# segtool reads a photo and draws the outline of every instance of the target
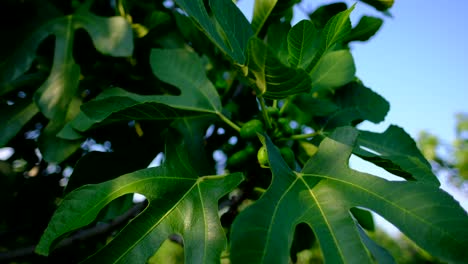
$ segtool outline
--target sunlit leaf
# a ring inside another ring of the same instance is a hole
[[[353,58],[351,54],[348,50],[339,50],[327,53],[321,58],[318,64],[310,74],[312,82],[312,92],[316,92],[324,90],[332,90],[348,83],[354,79],[356,71]]]
[[[350,209],[357,206],[374,211],[392,223],[420,246],[441,260],[459,262],[468,259],[468,254],[463,246],[468,242],[468,218],[466,213],[454,199],[435,185],[411,181],[393,182],[368,174],[353,170],[348,167],[348,162],[358,136],[358,131],[351,127],[341,127],[321,142],[318,152],[307,162],[301,172],[293,172],[287,165],[269,138],[261,137],[262,144],[266,145],[273,178],[271,185],[258,201],[241,212],[233,224],[231,234],[231,250],[230,254],[232,263],[288,263],[289,251],[295,226],[300,223],[306,223],[311,227],[320,244],[326,263],[374,263],[370,254],[376,251],[366,248],[367,243],[362,240],[359,228],[350,213]]]
[[[218,215],[218,199],[238,185],[243,179],[242,174],[238,173],[228,175],[208,176],[200,177],[194,173],[184,151],[180,146],[175,149],[175,145],[171,144],[166,153],[166,160],[163,166],[136,171],[122,176],[116,179],[95,185],[87,185],[77,189],[65,197],[63,202],[52,218],[36,249],[37,253],[47,255],[57,242],[65,235],[72,231],[92,223],[102,208],[115,199],[129,193],[139,193],[145,195],[149,202],[148,207],[134,219],[109,243],[94,255],[87,259],[84,263],[145,263],[169,236],[173,234],[179,234],[184,240],[185,263],[210,263],[219,262],[221,252],[226,248],[226,239]]]
[[[433,173],[430,165],[417,147],[415,141],[400,127],[392,125],[384,133],[377,133],[365,131],[361,131],[357,140],[357,144],[353,151],[353,153],[366,160],[371,162],[396,175],[409,180],[416,180],[420,182],[432,185],[439,186],[440,184],[437,178]]]

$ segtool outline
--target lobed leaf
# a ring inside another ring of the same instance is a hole
[[[0,147],[4,146],[21,131],[22,127],[36,115],[39,111],[36,105],[32,102],[26,103],[3,107],[2,111],[2,115],[0,117]]]
[[[195,53],[180,49],[169,50],[153,49],[151,54],[150,61],[153,72],[159,79],[180,89],[181,93],[179,96],[165,95],[141,95],[129,92],[119,88],[113,88],[105,91],[94,99],[82,106],[82,112],[71,122],[71,126],[78,131],[86,131],[99,124],[105,124],[118,121],[127,120],[155,120],[181,118],[189,116],[213,114],[221,112],[222,108],[220,98],[215,88],[207,77],[200,58]],[[63,135],[72,137],[73,133],[67,135]]]
[[[43,255],[48,255],[50,251],[59,240],[71,232],[92,223],[102,209],[112,201],[126,194],[135,192],[145,195],[149,202],[148,206],[144,211],[125,226],[115,238],[99,251],[87,259],[84,263],[145,263],[171,234],[179,234],[184,240],[185,263],[210,263],[219,262],[220,256],[226,245],[226,239],[218,215],[218,199],[238,185],[244,179],[241,173],[226,175],[198,177],[194,172],[184,150],[180,146],[176,149],[168,149],[166,155],[167,159],[163,166],[154,168],[139,170],[100,184],[83,186],[68,194],[53,216],[45,232],[36,248],[36,252]]]
[[[394,0],[359,0],[371,6],[380,11],[385,11],[392,7],[394,3]]]
[[[321,246],[326,263],[373,263],[370,253],[376,258],[388,259],[384,256],[380,256],[381,252],[368,247],[369,243],[362,238],[360,230],[350,213],[350,209],[358,206],[374,211],[392,223],[420,246],[431,254],[443,260],[463,263],[468,260],[468,253],[463,249],[468,240],[468,218],[466,213],[452,197],[434,185],[411,181],[393,182],[368,174],[352,170],[347,165],[358,136],[358,131],[351,127],[342,127],[335,130],[331,137],[323,139],[318,151],[305,165],[301,173],[291,171],[269,138],[260,136],[262,143],[266,145],[273,178],[271,185],[259,200],[240,213],[233,224],[231,234],[231,263],[243,263],[247,261],[254,263],[287,263],[295,225],[306,223],[311,227]]]
[[[365,131],[361,131],[357,140],[353,153],[366,160],[384,169],[397,176],[410,180],[416,180],[419,182],[437,186],[441,185],[432,171],[431,166],[421,153],[413,139],[401,128],[397,126],[391,125],[387,130],[382,133],[377,133]]]

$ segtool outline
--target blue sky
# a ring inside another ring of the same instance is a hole
[[[385,21],[379,32],[369,42],[355,43],[351,46],[357,70],[357,76],[369,87],[390,101],[391,109],[385,121],[377,125],[366,123],[359,128],[376,132],[382,132],[391,124],[402,126],[414,139],[421,130],[428,131],[442,138],[444,142],[451,143],[455,137],[455,112],[468,112],[468,18],[466,14],[468,2],[463,0],[453,1],[396,0],[390,12],[394,18],[385,17],[381,13],[361,2],[357,2],[356,7],[351,16],[352,24],[356,25],[362,14],[383,17]],[[390,178],[390,174],[379,168],[357,158],[351,158],[350,166],[355,169]],[[325,3],[330,3],[335,1],[304,0],[300,5],[301,8],[295,8],[295,23],[307,17],[302,10],[312,10]],[[442,187],[450,193],[468,210],[468,195],[442,181]],[[239,0],[239,5],[250,21],[253,0]],[[350,6],[357,1],[344,1]],[[381,223],[381,219],[376,220]]]

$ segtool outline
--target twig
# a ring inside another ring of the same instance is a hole
[[[70,246],[74,243],[89,239],[90,238],[107,233],[115,229],[137,215],[143,210],[147,203],[140,203],[137,204],[122,215],[117,217],[109,223],[102,224],[80,231],[73,235],[63,240],[57,245],[55,249],[63,248]],[[28,247],[21,248],[6,252],[0,252],[0,262],[8,262],[20,257],[26,257],[35,254],[35,246],[26,246]]]

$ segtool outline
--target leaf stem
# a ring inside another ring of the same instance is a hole
[[[237,125],[232,121],[220,112],[217,112],[218,116],[226,123],[238,132],[240,132],[240,127]]]
[[[319,132],[312,132],[314,133],[302,134],[292,135],[289,139],[293,140],[304,139],[305,139],[316,136],[320,134]]]
[[[258,98],[260,102],[262,113],[266,123],[268,129],[271,129],[272,127],[271,121],[269,116],[268,114],[267,107],[265,101],[263,97],[258,97]]]
[[[290,98],[286,98],[284,102],[284,103],[279,111],[279,115],[281,116],[287,108],[291,100]]]

